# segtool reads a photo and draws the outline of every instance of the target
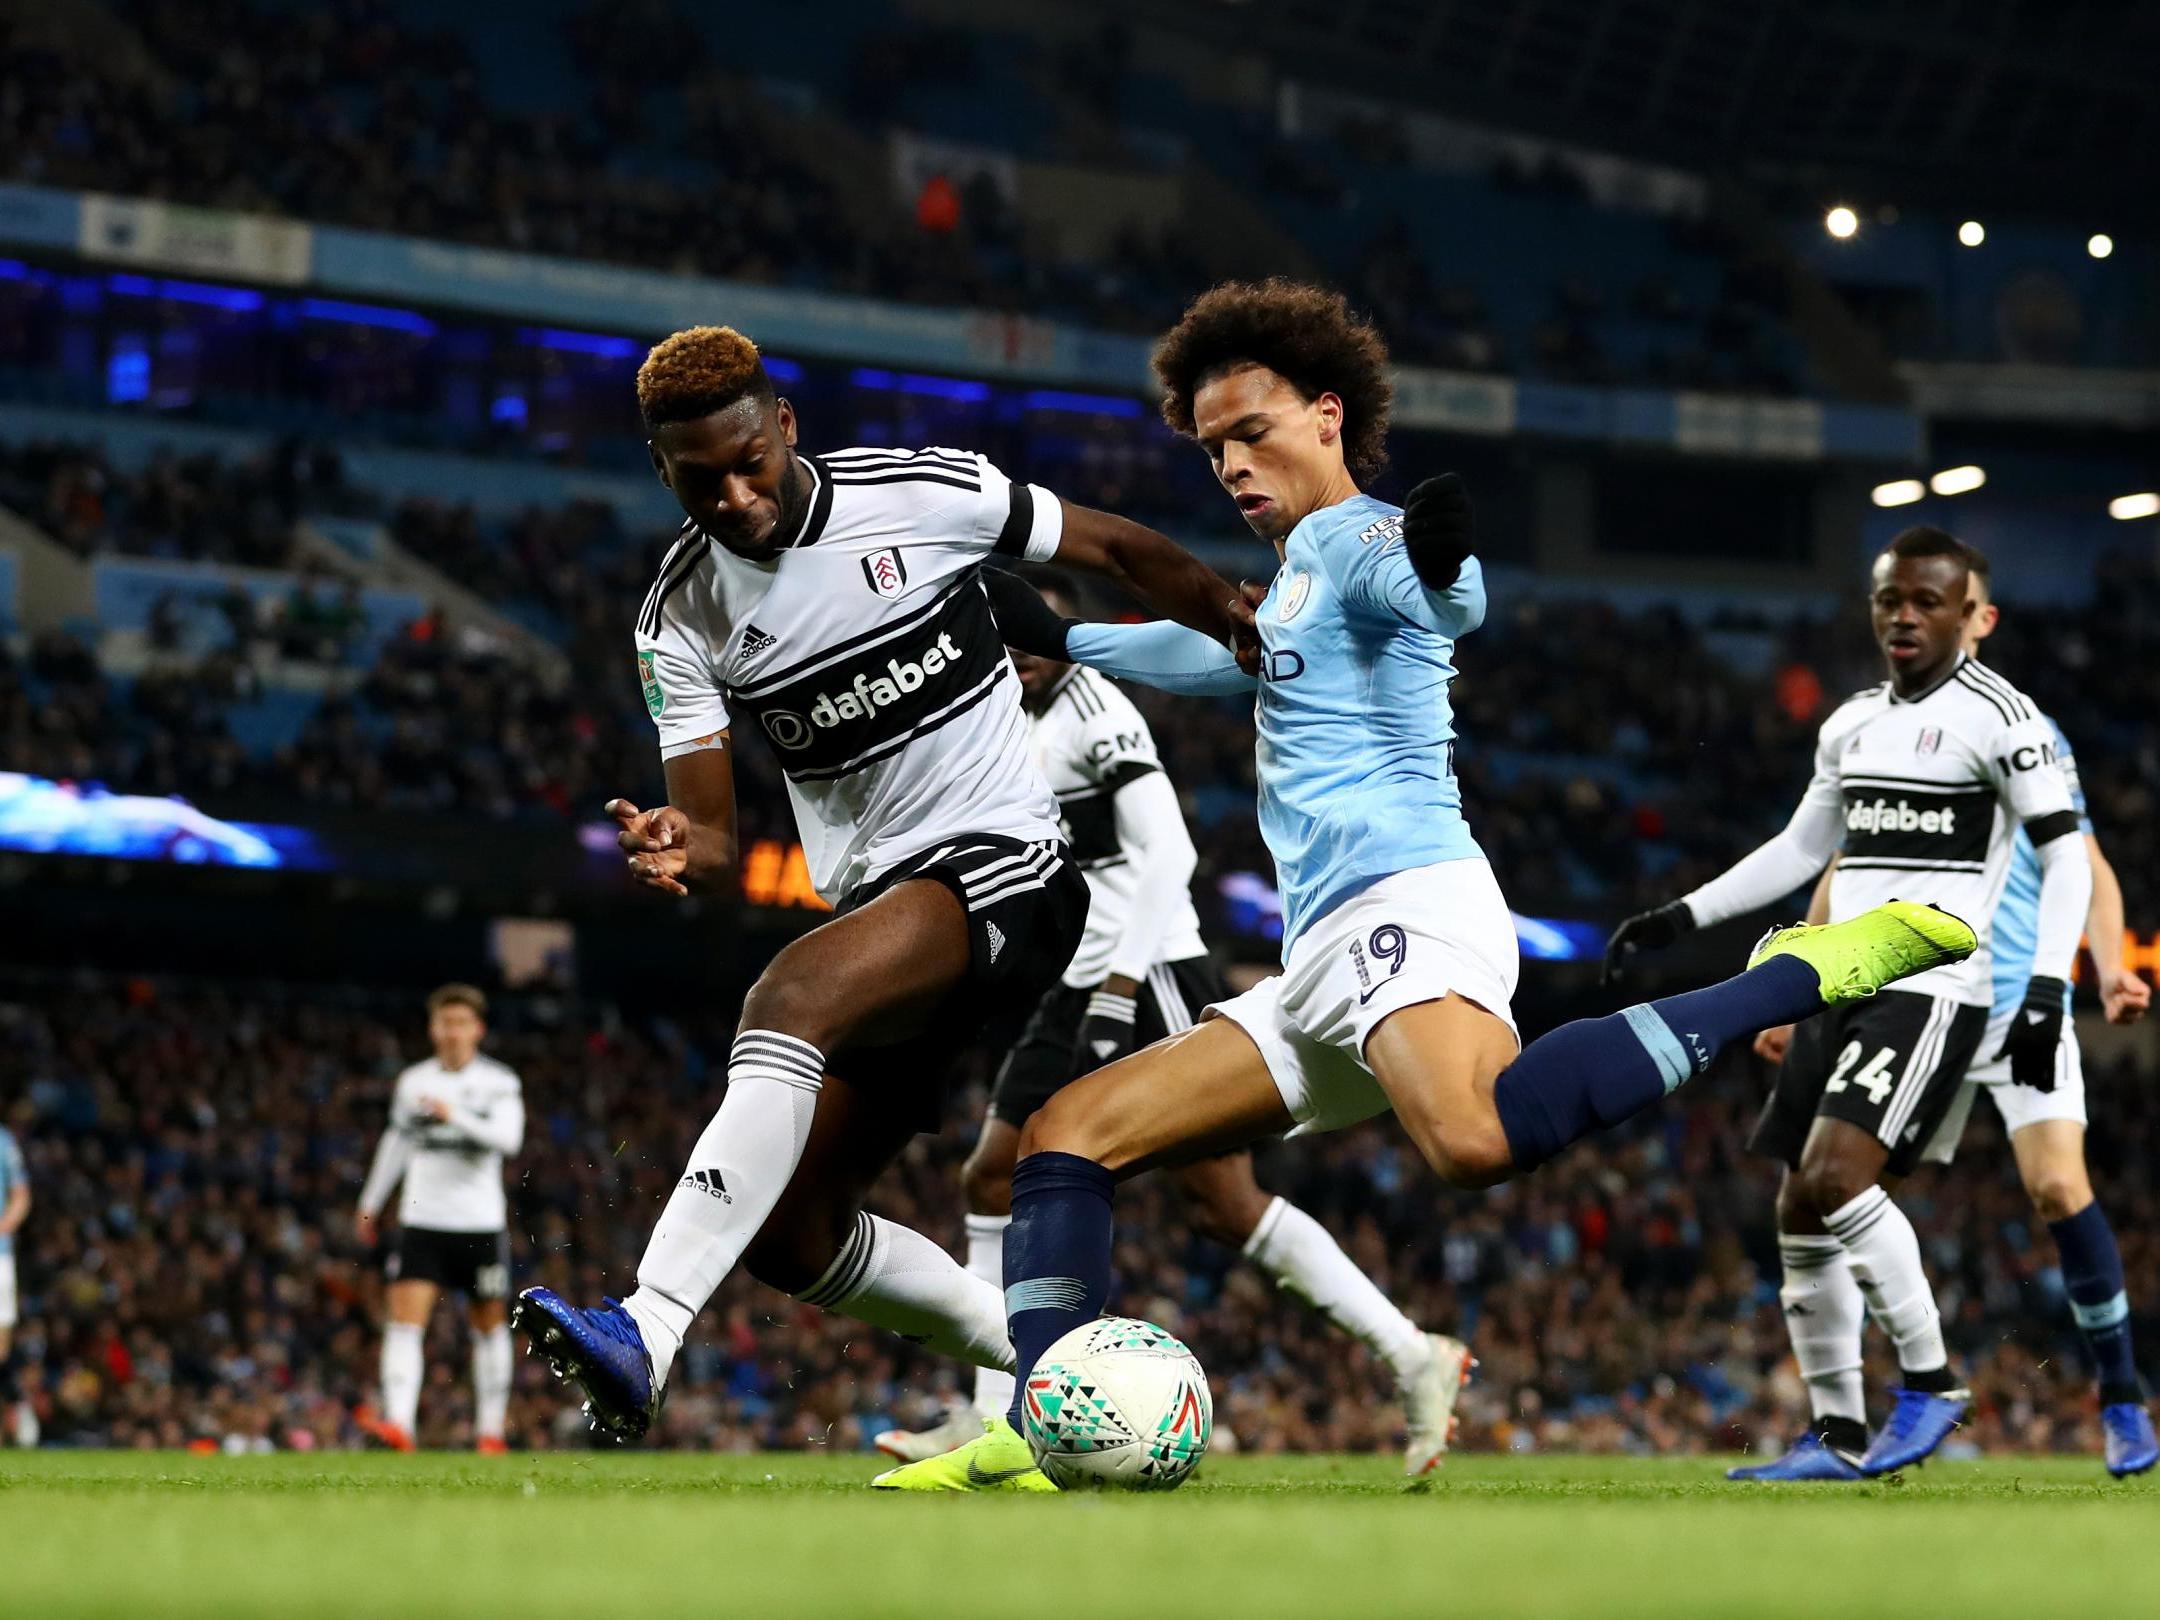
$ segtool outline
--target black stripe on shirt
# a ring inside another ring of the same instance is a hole
[[[1012,556],[1024,556],[1034,525],[1034,500],[1031,487],[1024,483],[1015,481],[1010,486],[1010,504],[1007,518],[994,545],[996,552]]]
[[[872,475],[847,475],[835,469],[831,477],[835,485],[854,487],[908,483],[926,483],[949,487],[973,493],[980,490],[979,482],[956,474],[947,476],[924,471],[909,470],[885,472]]]
[[[2074,810],[2064,810],[2040,816],[2024,823],[2024,830],[2036,848],[2064,836],[2080,832],[2080,818]]]

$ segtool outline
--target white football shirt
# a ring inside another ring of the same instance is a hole
[[[525,1118],[520,1079],[513,1070],[483,1053],[459,1069],[450,1071],[432,1057],[403,1070],[393,1091],[389,1124],[380,1142],[359,1203],[364,1213],[377,1213],[402,1176],[399,1218],[404,1227],[447,1232],[500,1232],[507,1226],[503,1163],[522,1146]],[[450,1104],[450,1119],[438,1122],[420,1111],[423,1100],[432,1098]]]
[[[1120,789],[1137,778],[1162,771],[1151,728],[1129,698],[1104,676],[1077,664],[1055,691],[1049,703],[1029,720],[1031,747],[1056,799],[1074,862],[1082,867],[1091,894],[1086,930],[1063,979],[1068,986],[1093,986],[1112,970],[1112,957],[1125,933],[1141,872],[1120,837],[1115,799]],[[1205,954],[1197,916],[1188,891],[1167,908],[1153,960],[1177,962]]]
[[[640,613],[636,637],[641,683],[666,759],[712,746],[735,721],[756,725],[772,745],[785,775],[812,882],[833,903],[902,861],[956,835],[987,832],[1034,843],[1058,838],[1055,802],[1030,758],[1017,686],[975,570],[991,551],[1040,561],[1056,554],[1063,512],[1052,493],[1011,480],[972,451],[858,449],[804,457],[814,488],[800,534],[769,562],[745,561],[686,523]]]

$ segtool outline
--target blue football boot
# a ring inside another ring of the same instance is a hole
[[[1729,1480],[1759,1482],[1847,1482],[1863,1477],[1853,1462],[1827,1444],[1819,1434],[1809,1432],[1796,1439],[1784,1454],[1771,1462],[1728,1469],[1726,1476]]]
[[[511,1324],[529,1340],[529,1352],[545,1357],[556,1376],[574,1381],[586,1395],[584,1409],[596,1427],[622,1440],[644,1435],[661,1404],[652,1361],[635,1320],[611,1297],[596,1311],[573,1306],[545,1287],[532,1287],[519,1294]]]
[[[1875,1478],[1918,1463],[1930,1456],[1960,1424],[1970,1405],[1970,1391],[1960,1390],[1939,1393],[1896,1387],[1892,1392],[1895,1398],[1891,1414],[1858,1464],[1861,1475]]]
[[[2156,1438],[2155,1427],[2148,1409],[2142,1403],[2117,1403],[2102,1408],[2102,1419],[2105,1436],[2105,1462],[2108,1473],[2119,1478],[2144,1473],[2160,1462],[2160,1438]]]

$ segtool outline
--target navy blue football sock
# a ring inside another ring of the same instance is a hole
[[[2143,1397],[2134,1356],[2123,1267],[2114,1234],[2097,1200],[2070,1218],[2049,1225],[2058,1248],[2066,1288],[2076,1322],[2092,1353],[2104,1404],[2142,1401]]]
[[[1723,1047],[1768,1027],[1811,1016],[1824,1009],[1815,970],[1794,956],[1779,956],[1718,985],[1630,1007],[1610,1016],[1569,1023],[1532,1042],[1498,1078],[1494,1100],[1517,1172],[1532,1170],[1581,1138],[1632,1116],[1709,1067]]]
[[[1012,1177],[1012,1211],[1004,1242],[1005,1301],[1016,1360],[1014,1394],[1007,1416],[1017,1429],[1029,1373],[1045,1350],[1064,1334],[1102,1314],[1111,1276],[1113,1174],[1091,1160],[1060,1152],[1042,1152],[1020,1159]]]

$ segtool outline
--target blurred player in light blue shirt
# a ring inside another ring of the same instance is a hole
[[[27,1403],[21,1400],[12,1358],[12,1337],[18,1314],[18,1296],[13,1239],[29,1212],[31,1197],[27,1167],[18,1141],[5,1126],[0,1126],[0,1415],[5,1415],[17,1444],[32,1445],[36,1440],[36,1421]]]

